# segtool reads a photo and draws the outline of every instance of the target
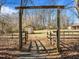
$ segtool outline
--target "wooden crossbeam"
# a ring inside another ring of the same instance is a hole
[[[17,9],[48,9],[55,8],[64,9],[64,6],[60,6],[62,5],[58,6],[60,5],[56,6],[58,5],[54,5],[50,6],[24,6],[14,7]]]

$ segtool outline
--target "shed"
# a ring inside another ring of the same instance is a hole
[[[30,34],[33,33],[33,26],[29,25],[30,26],[25,26],[24,29],[26,31]]]

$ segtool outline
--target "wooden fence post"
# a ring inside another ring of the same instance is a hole
[[[28,32],[26,30],[25,35],[25,45],[28,39]]]
[[[52,36],[51,38],[52,34],[50,30],[50,44],[52,44]]]

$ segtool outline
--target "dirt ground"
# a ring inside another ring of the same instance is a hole
[[[77,39],[70,39],[68,40],[64,39],[66,40],[61,40],[60,45],[61,50],[60,53],[61,51],[60,55],[59,53],[60,57],[55,59],[79,59],[79,40]],[[7,40],[0,39],[0,56],[1,58],[0,59],[2,58],[3,59],[9,59],[10,58],[11,59],[16,57],[14,56],[18,56],[19,53],[21,53],[18,49],[18,45],[19,47],[18,43],[18,39],[16,40],[11,40],[5,39]],[[50,40],[47,39],[47,34],[45,33],[41,34],[29,34],[28,39],[28,41],[32,40],[30,41],[35,41],[40,40],[44,46],[49,48],[50,45],[50,48],[54,48],[55,47],[56,49],[56,41],[55,43],[52,39],[53,44],[50,44]],[[52,51],[53,51],[53,50],[52,49]],[[58,55],[57,54],[57,56],[58,56]],[[51,56],[50,55],[50,57],[51,57]],[[55,57],[56,57],[56,56],[55,55]],[[53,58],[52,57],[52,59],[53,59]]]

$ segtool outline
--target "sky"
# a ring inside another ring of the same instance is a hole
[[[74,3],[70,2],[74,0],[31,0],[31,1],[31,2],[28,3],[31,5],[32,4],[33,5],[52,5],[52,4],[56,5],[54,4],[59,5],[65,5],[69,3],[71,4],[68,6],[73,5],[73,4]],[[5,5],[7,5],[11,7],[19,6],[20,4],[20,0],[2,0],[5,1]],[[30,3],[32,2],[33,1],[33,3]],[[30,0],[28,0],[29,2]]]
[[[26,5],[31,6],[29,5],[34,6],[47,5],[63,5],[67,7],[65,8],[70,7],[76,5],[74,3],[76,2],[71,2],[74,0],[31,0],[32,1],[30,2]],[[20,6],[20,0],[0,0],[4,2],[3,6],[2,7],[1,11],[3,14],[6,13],[10,14],[18,12],[15,8],[15,7]],[[79,24],[79,21],[76,15],[75,14],[76,12],[74,8],[72,9],[67,9],[63,11],[66,11],[65,15],[66,14],[69,18],[70,16],[71,21],[76,21],[74,22],[77,23],[78,22]],[[31,1],[29,0],[27,0],[29,1]],[[33,3],[32,4],[32,2],[33,2]],[[74,19],[75,19],[76,20],[74,20]]]

